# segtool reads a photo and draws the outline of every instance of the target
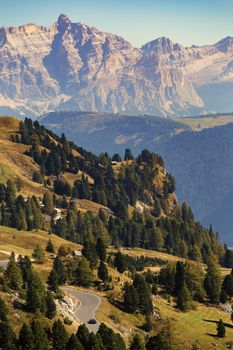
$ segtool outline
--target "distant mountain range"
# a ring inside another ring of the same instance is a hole
[[[176,192],[180,201],[187,200],[199,220],[206,225],[213,224],[215,229],[220,232],[222,240],[233,247],[233,217],[232,213],[233,203],[233,115],[217,116],[202,118],[182,118],[174,120],[164,118],[144,116],[133,116],[74,112],[56,112],[44,116],[39,120],[48,128],[59,134],[63,132],[73,141],[94,152],[98,153],[108,151],[111,155],[118,152],[122,155],[127,146],[136,154],[143,149],[147,148],[161,154],[164,158],[169,170],[176,176]]]
[[[220,112],[233,109],[233,38],[228,37],[213,45],[185,47],[163,37],[146,44],[140,48],[135,48],[120,36],[102,32],[95,28],[79,23],[72,23],[66,15],[60,15],[56,23],[47,28],[33,24],[29,24],[18,27],[0,27],[0,113],[34,117],[55,110],[73,110],[133,114],[148,114],[161,116],[176,115],[191,115],[208,111]]]

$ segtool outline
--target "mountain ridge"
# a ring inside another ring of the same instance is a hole
[[[125,39],[117,35],[100,31],[96,28],[80,23],[74,23],[65,15],[60,15],[57,21],[49,27],[40,26],[35,24],[28,24],[17,27],[0,27],[0,58],[2,63],[0,67],[0,114],[12,114],[23,117],[26,115],[34,117],[55,110],[74,110],[99,112],[135,114],[149,114],[162,116],[177,115],[191,115],[209,111],[221,112],[225,102],[225,109],[231,110],[233,106],[230,98],[233,87],[232,62],[232,37],[227,37],[213,45],[185,47],[164,37],[153,40],[140,48],[136,48]],[[212,97],[218,93],[219,89],[223,92],[222,97],[217,101]]]

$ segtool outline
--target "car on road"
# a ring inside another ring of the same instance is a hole
[[[90,319],[88,322],[88,324],[97,324],[97,321],[94,319]]]

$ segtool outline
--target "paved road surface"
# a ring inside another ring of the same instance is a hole
[[[98,322],[95,324],[90,324],[87,322],[91,319],[96,319],[95,315],[95,313],[97,310],[101,302],[101,298],[99,296],[86,292],[78,291],[73,289],[65,288],[61,288],[65,291],[73,296],[78,298],[80,302],[80,304],[78,308],[75,313],[75,318],[82,323],[85,323],[89,330],[90,331],[95,333],[99,330],[100,323],[96,320]]]

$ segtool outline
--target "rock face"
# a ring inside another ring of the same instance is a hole
[[[54,110],[83,110],[114,113],[139,113],[156,114],[161,116],[177,114],[182,115],[193,114],[203,111],[212,111],[233,110],[232,94],[233,90],[233,38],[228,37],[211,46],[185,48],[181,45],[175,44],[166,38],[160,38],[145,45],[140,49],[135,48],[128,42],[119,36],[102,32],[95,28],[79,23],[72,23],[67,16],[61,14],[56,23],[47,28],[33,24],[29,24],[18,27],[0,27],[0,113],[13,111],[18,111],[18,115],[25,115],[34,116]]]

